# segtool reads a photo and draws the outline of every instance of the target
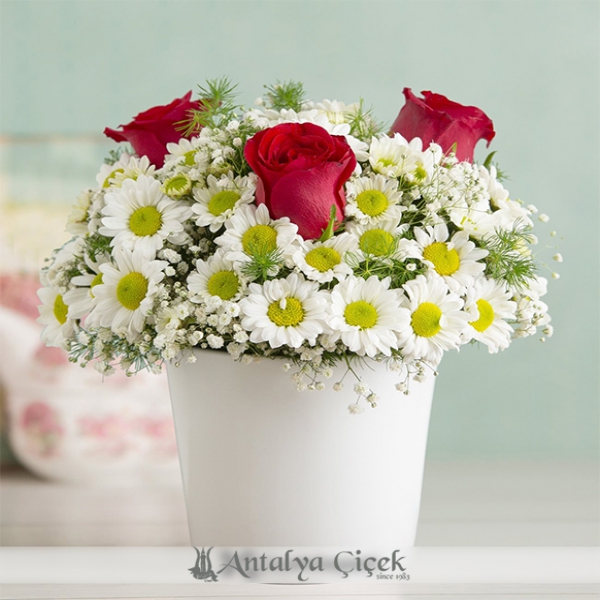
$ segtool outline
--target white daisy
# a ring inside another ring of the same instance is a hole
[[[412,359],[421,359],[435,365],[441,360],[444,351],[459,347],[462,342],[461,337],[472,317],[462,310],[464,302],[458,295],[450,291],[444,280],[440,277],[428,277],[421,275],[402,286],[406,296],[404,305],[409,311],[409,326],[402,331],[399,336],[399,343],[404,355]]]
[[[360,224],[370,224],[385,221],[399,221],[404,207],[399,204],[402,195],[398,188],[398,182],[394,179],[389,179],[377,174],[373,174],[369,177],[361,177],[349,180],[346,186],[346,194],[347,202],[344,215],[354,217]]]
[[[217,252],[206,260],[199,259],[196,263],[197,270],[188,276],[188,288],[193,295],[190,300],[197,303],[207,301],[212,297],[216,296],[225,301],[236,301],[245,289],[245,280],[233,269],[233,263],[225,258],[223,250],[217,250]]]
[[[490,353],[495,353],[508,347],[510,342],[513,331],[512,327],[507,323],[506,319],[514,319],[517,307],[516,303],[510,300],[512,294],[506,290],[505,286],[493,280],[480,277],[475,282],[472,288],[467,289],[467,298],[465,304],[465,311],[471,315],[472,319],[469,323],[470,327],[465,331],[466,339],[474,339],[487,345]]]
[[[250,341],[255,343],[266,342],[274,349],[286,345],[297,349],[306,341],[311,345],[315,344],[317,336],[325,331],[325,321],[327,308],[327,296],[325,292],[319,292],[317,283],[304,280],[300,274],[292,273],[285,279],[266,281],[262,286],[254,283],[249,285],[249,295],[242,299],[239,304],[241,311],[242,325],[246,331],[250,332]]]
[[[402,307],[398,292],[389,289],[390,279],[379,280],[375,275],[366,280],[351,275],[341,283],[335,286],[331,293],[330,315],[328,319],[328,325],[333,332],[327,341],[334,342],[340,339],[351,351],[363,356],[374,357],[379,354],[391,356],[391,350],[399,348],[397,334],[407,327],[410,317],[409,311]]]
[[[215,232],[220,230],[226,220],[233,216],[234,212],[241,206],[253,202],[256,185],[256,176],[232,178],[224,175],[220,180],[210,174],[206,180],[207,188],[195,188],[193,194],[197,202],[192,207],[193,212],[197,215],[196,224],[201,227],[209,227],[210,231]]]
[[[400,258],[404,256],[404,245],[399,238],[408,228],[408,224],[404,224],[400,225],[398,220],[394,221],[385,221],[377,223],[361,224],[357,222],[348,222],[345,230],[357,240],[359,249],[358,255],[362,258],[373,257],[377,259],[396,258]]]
[[[379,137],[373,137],[369,149],[369,161],[374,172],[393,178],[403,178],[412,183],[423,183],[431,178],[433,171],[434,165],[439,163],[443,155],[440,147],[432,143],[427,150],[423,151],[422,142],[419,138],[415,138],[409,142],[397,133],[392,137],[383,134]]]
[[[73,339],[75,335],[75,321],[68,316],[68,308],[63,296],[57,288],[51,287],[43,287],[37,291],[38,296],[43,303],[39,307],[40,315],[36,321],[46,326],[42,332],[41,339],[46,345],[54,347],[63,347],[66,340]]]
[[[99,266],[102,276],[102,283],[94,287],[94,293],[96,297],[96,305],[88,318],[88,325],[95,326],[109,327],[117,334],[122,332],[130,343],[135,342],[139,333],[143,330],[147,316],[153,305],[154,299],[158,291],[158,285],[164,277],[164,270],[168,265],[168,261],[148,260],[142,253],[116,249],[113,254],[114,264],[106,263]]]
[[[109,257],[101,255],[94,261],[86,255],[84,258],[86,264],[90,272],[72,278],[71,282],[75,287],[64,294],[65,301],[69,308],[68,313],[69,318],[80,319],[89,314],[96,304],[96,297],[93,288],[102,283],[102,273],[99,266],[110,261]]]
[[[163,245],[165,238],[177,244],[178,240],[177,234],[183,233],[183,223],[190,215],[190,209],[184,204],[170,199],[162,192],[160,182],[154,178],[141,175],[136,181],[130,180],[124,181],[121,189],[105,194],[106,204],[102,211],[102,227],[98,230],[101,234],[113,238],[111,245],[117,247],[144,253],[147,257],[154,256]]]
[[[234,263],[237,269],[244,263],[250,261],[256,252],[280,251],[286,263],[291,263],[291,258],[299,243],[298,228],[286,217],[273,221],[265,204],[257,206],[251,204],[241,206],[232,217],[225,222],[226,231],[213,241],[224,250],[226,258]]]
[[[415,228],[414,232],[417,243],[411,246],[415,251],[412,257],[421,259],[436,273],[444,278],[448,286],[452,291],[460,293],[467,287],[473,285],[474,278],[481,274],[485,268],[485,264],[479,261],[487,256],[488,250],[476,248],[475,244],[469,240],[468,232],[460,231],[455,233],[450,240],[447,224],[443,223],[433,227]]]
[[[128,179],[136,180],[141,175],[153,176],[155,169],[154,165],[151,165],[149,159],[145,156],[138,158],[132,156],[124,152],[114,164],[103,164],[96,178],[98,185],[104,189],[121,187],[124,181]]]
[[[207,151],[202,148],[202,141],[200,137],[195,137],[190,139],[183,138],[176,143],[167,143],[167,149],[168,153],[165,157],[165,163],[162,169],[163,173],[172,173],[173,171],[184,172],[189,175],[193,175],[198,171],[205,171],[210,162],[210,157]]]
[[[307,278],[322,283],[326,283],[336,279],[340,282],[353,272],[350,266],[345,260],[345,255],[349,252],[355,254],[358,250],[358,238],[347,233],[341,233],[323,242],[315,241],[305,241],[302,246],[293,255],[293,260]]]

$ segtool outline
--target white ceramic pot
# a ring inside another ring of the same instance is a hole
[[[420,502],[427,435],[434,384],[432,374],[422,383],[411,382],[411,393],[407,396],[394,389],[399,375],[378,364],[362,371],[363,378],[381,398],[376,408],[366,407],[363,414],[351,415],[346,407],[355,400],[352,376],[346,376],[344,392],[331,391],[331,386],[345,371],[340,368],[323,391],[297,393],[280,360],[263,360],[248,365],[235,362],[224,352],[197,351],[197,363],[167,367],[192,545],[201,546],[252,547],[261,546],[388,548],[414,545]]]

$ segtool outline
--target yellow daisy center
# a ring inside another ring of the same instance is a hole
[[[242,236],[242,245],[245,252],[250,255],[254,255],[255,252],[271,252],[277,248],[277,232],[273,227],[259,224],[249,228]]]
[[[460,259],[457,251],[454,249],[449,250],[447,244],[443,242],[435,242],[423,249],[423,257],[432,263],[437,273],[443,276],[449,276],[456,272],[460,266]]]
[[[224,190],[217,193],[209,200],[208,207],[209,212],[215,216],[219,216],[224,212],[233,208],[238,200],[241,198],[240,194],[232,190]]]
[[[483,299],[479,299],[476,303],[479,310],[479,319],[476,321],[470,322],[470,324],[476,331],[481,332],[485,331],[494,321],[494,312],[493,308],[489,302]]]
[[[372,229],[367,231],[361,236],[359,244],[361,249],[364,253],[376,256],[383,256],[390,253],[394,247],[394,237],[387,231],[380,229]]]
[[[307,253],[305,260],[307,264],[320,272],[324,272],[332,269],[337,265],[341,263],[341,256],[336,250],[326,247],[317,247]]]
[[[116,292],[117,298],[121,305],[132,311],[138,309],[141,303],[146,296],[148,289],[148,279],[139,272],[131,272],[123,277],[118,283]]]
[[[184,158],[184,164],[187,166],[193,166],[195,163],[195,156],[197,151],[195,150],[191,150],[183,154]]]
[[[62,325],[67,321],[68,308],[63,299],[62,295],[60,294],[56,296],[53,307],[53,313],[57,321]]]
[[[304,318],[304,310],[301,302],[295,298],[290,297],[283,300],[273,302],[268,306],[267,315],[270,320],[278,326],[285,327],[298,325]]]
[[[419,165],[414,171],[414,175],[416,179],[421,180],[425,179],[427,176],[427,172],[423,166]]]
[[[239,280],[237,276],[233,271],[227,270],[215,272],[209,279],[207,285],[208,292],[213,296],[217,296],[224,300],[229,300],[236,295],[239,289]]]
[[[107,189],[110,185],[110,180],[114,178],[118,173],[124,173],[124,169],[120,168],[118,168],[114,170],[106,177],[102,187]]]
[[[90,284],[90,294],[93,298],[94,296],[92,290],[95,286],[103,283],[102,274],[103,273],[98,273],[93,279],[91,283]]]
[[[362,329],[367,329],[376,325],[378,318],[378,314],[376,308],[371,304],[365,301],[361,300],[350,303],[347,305],[344,311],[344,317],[347,323],[352,326],[356,326]]]
[[[383,213],[388,208],[389,204],[387,196],[378,190],[372,189],[370,190],[366,190],[357,195],[356,202],[358,207],[365,215],[372,216],[377,216]]]
[[[441,330],[440,321],[442,314],[442,312],[438,306],[429,302],[423,302],[412,314],[411,321],[411,325],[416,335],[428,338],[434,336]]]
[[[129,222],[129,229],[137,236],[141,237],[154,235],[160,228],[162,224],[162,215],[155,206],[144,206],[134,211],[131,216]]]
[[[190,178],[185,174],[179,174],[166,180],[163,186],[164,193],[173,198],[178,199],[187,194],[191,191],[192,185]]]

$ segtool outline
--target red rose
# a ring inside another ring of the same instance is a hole
[[[422,91],[423,99],[417,97],[407,87],[403,91],[407,102],[402,108],[391,129],[392,133],[399,133],[409,141],[417,136],[422,139],[425,148],[432,142],[439,144],[444,152],[448,151],[456,142],[456,157],[462,161],[472,161],[476,144],[481,139],[485,139],[489,144],[495,135],[492,122],[483,111],[478,108],[470,106],[464,106],[450,100],[444,96],[427,91]]]
[[[245,158],[259,179],[256,194],[257,204],[266,204],[273,219],[287,217],[298,226],[300,235],[306,239],[319,238],[328,224],[332,206],[336,206],[336,221],[343,221],[345,202],[343,187],[356,166],[356,157],[343,136],[332,136],[322,127],[309,123],[284,123],[257,133],[247,142],[244,150]]]
[[[181,98],[176,99],[168,105],[154,107],[139,114],[129,123],[121,126],[122,132],[105,127],[104,134],[118,142],[129,142],[139,156],[147,156],[152,164],[159,168],[163,166],[167,143],[178,142],[184,136],[176,124],[190,116],[190,110],[200,110],[200,102],[190,100],[193,91],[190,91]]]

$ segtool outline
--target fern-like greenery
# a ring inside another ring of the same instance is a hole
[[[293,81],[281,82],[277,81],[274,85],[264,86],[266,91],[265,97],[267,107],[275,110],[290,109],[299,112],[302,108],[303,103],[307,100],[303,84],[300,82]]]
[[[197,133],[204,127],[218,128],[222,124],[232,119],[240,107],[235,101],[237,84],[232,84],[229,78],[223,77],[218,79],[207,80],[205,86],[199,85],[200,109],[191,111],[189,119],[179,122],[177,126],[184,136],[188,137]]]
[[[487,276],[500,281],[504,281],[517,290],[523,290],[528,289],[530,282],[535,275],[536,269],[529,246],[533,242],[534,238],[530,232],[532,228],[523,226],[517,223],[512,230],[496,229],[495,234],[485,237],[481,242],[481,246],[489,252],[485,260]]]

